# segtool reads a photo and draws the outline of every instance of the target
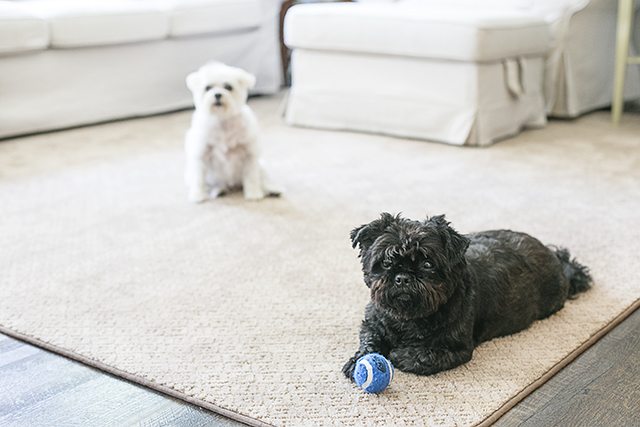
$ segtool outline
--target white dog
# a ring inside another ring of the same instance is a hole
[[[249,200],[259,200],[268,195],[278,195],[280,192],[270,184],[259,161],[258,128],[256,117],[246,103],[249,89],[255,84],[255,77],[243,70],[218,63],[209,63],[187,76],[186,82],[193,95],[195,109],[185,142],[186,154],[186,166],[185,179],[188,189],[188,196],[190,201],[197,203],[216,197],[228,191],[242,188],[245,198]]]

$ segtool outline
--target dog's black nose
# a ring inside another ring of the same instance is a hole
[[[396,285],[406,285],[409,283],[410,279],[408,275],[406,274],[401,273],[396,275],[394,280]]]
[[[220,100],[222,96],[222,94],[221,93],[217,93],[214,95],[216,100]]]

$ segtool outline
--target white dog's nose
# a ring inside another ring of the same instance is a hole
[[[220,100],[222,96],[222,94],[220,93],[215,93],[214,95],[216,100]]]

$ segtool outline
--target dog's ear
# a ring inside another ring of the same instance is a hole
[[[195,71],[191,73],[186,77],[186,84],[189,89],[193,92],[195,92],[200,85],[200,73],[197,71]]]
[[[397,221],[398,218],[388,213],[382,213],[380,218],[369,223],[356,228],[351,231],[350,236],[353,248],[359,245],[360,250],[360,254],[367,250],[373,243],[393,222]]]
[[[452,266],[457,264],[464,260],[465,254],[470,242],[470,240],[458,233],[455,229],[451,227],[449,222],[446,220],[444,215],[438,215],[427,219],[424,224],[433,226],[437,229],[440,236],[448,258],[451,262]]]
[[[238,70],[238,80],[240,84],[244,86],[247,90],[251,89],[255,86],[256,82],[256,80],[255,76],[243,70],[239,69]]]

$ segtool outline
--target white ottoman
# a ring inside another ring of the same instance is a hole
[[[458,145],[488,145],[497,140],[516,134],[524,127],[540,127],[546,123],[543,89],[544,56],[550,44],[548,25],[538,18],[512,12],[438,9],[410,5],[341,3],[302,5],[291,8],[286,17],[285,42],[292,50],[292,85],[286,116],[288,124],[333,129],[355,130],[437,141]]]

